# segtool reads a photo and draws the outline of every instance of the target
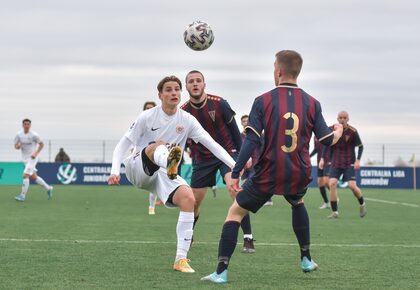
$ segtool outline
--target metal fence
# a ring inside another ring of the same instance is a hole
[[[49,140],[44,140],[45,146],[40,155],[40,162],[54,162],[55,157],[61,147],[68,154],[72,162],[103,162],[110,163],[112,160],[112,154],[118,140],[74,140],[53,139]],[[364,151],[362,159],[362,165],[404,166],[413,165],[410,162],[414,153],[420,160],[420,144],[390,144],[366,143],[364,146]],[[13,140],[9,139],[0,139],[0,161],[4,162],[13,161],[21,161],[21,156],[20,151],[14,149]],[[316,157],[311,160],[315,164]],[[419,160],[415,163],[419,164]]]

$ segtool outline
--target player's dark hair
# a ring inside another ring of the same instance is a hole
[[[154,108],[156,105],[157,104],[153,101],[147,101],[144,103],[143,110],[143,111],[147,109],[146,108],[150,105],[152,105]]]
[[[291,77],[295,79],[297,78],[301,70],[303,64],[303,60],[301,56],[298,52],[291,50],[283,50],[276,53],[276,60],[283,70],[284,73],[289,77]]]
[[[27,118],[25,118],[24,120],[23,118],[22,124],[26,123],[24,122],[29,122],[31,125],[31,120]]]
[[[182,91],[182,84],[180,80],[176,76],[172,75],[171,76],[167,76],[165,77],[158,83],[157,88],[160,93],[162,92],[164,84],[168,82],[169,82],[173,81],[178,83]]]
[[[245,118],[249,118],[249,115],[245,114],[246,115],[242,115],[240,119],[241,121]]]
[[[204,76],[200,71],[196,70],[193,70],[188,73],[187,74],[185,78],[185,82],[187,83],[187,79],[190,74],[197,73],[201,75],[203,80],[203,82],[205,82],[205,78]]]

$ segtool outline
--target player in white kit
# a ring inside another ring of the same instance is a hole
[[[20,194],[15,197],[15,200],[23,202],[26,198],[30,183],[29,178],[46,189],[48,197],[48,199],[51,199],[53,192],[53,187],[47,184],[42,178],[37,175],[36,165],[38,161],[38,156],[44,146],[44,144],[37,133],[30,130],[31,126],[31,120],[27,119],[23,119],[22,124],[23,130],[18,132],[14,140],[14,146],[16,150],[21,150],[23,160],[25,167],[23,174],[23,179],[22,190]]]
[[[132,124],[115,148],[113,156],[111,175],[108,180],[108,184],[113,185],[119,184],[121,162],[125,165],[127,179],[135,186],[156,193],[165,206],[169,208],[178,207],[180,212],[176,229],[177,235],[177,248],[175,262],[173,266],[173,270],[189,273],[195,272],[188,263],[187,254],[189,250],[193,233],[194,211],[195,198],[191,189],[185,180],[176,173],[187,139],[191,138],[194,142],[199,142],[208,148],[211,152],[228,166],[233,167],[235,163],[231,156],[216,142],[209,135],[192,115],[178,108],[181,98],[182,83],[176,76],[169,76],[162,79],[157,86],[161,105],[142,112]],[[124,155],[133,144],[135,148],[128,158],[124,159]]]

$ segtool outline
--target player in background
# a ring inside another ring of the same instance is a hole
[[[254,166],[258,160],[258,158],[260,154],[261,147],[255,149],[251,156],[251,167],[249,168],[246,167],[242,176],[241,175],[241,180],[244,182],[250,175],[252,171]],[[248,122],[249,116],[244,114],[241,118],[241,124],[243,128],[243,132],[242,130],[241,135],[242,140],[244,140],[246,136],[246,127],[248,126]],[[273,201],[271,197],[264,205],[265,206],[273,206]],[[264,138],[262,133],[261,139],[262,143]]]
[[[235,120],[235,113],[226,100],[218,96],[212,95],[205,92],[206,86],[204,75],[200,71],[192,70],[186,76],[186,88],[189,94],[189,101],[182,105],[182,109],[188,112],[196,118],[213,139],[221,145],[235,160],[242,144],[242,141],[239,129]],[[200,206],[205,197],[208,187],[213,188],[216,184],[216,174],[218,169],[226,184],[230,183],[230,174],[231,168],[226,165],[214,156],[215,155],[202,145],[193,142],[190,146],[193,169],[191,179],[191,185],[196,201],[194,213],[194,227],[200,217]],[[242,221],[241,225],[244,235],[244,242],[242,251],[245,253],[255,253],[254,241],[251,229],[250,217],[248,214]],[[235,198],[237,192],[230,191],[231,197]]]
[[[23,174],[23,178],[22,189],[21,193],[15,197],[15,200],[21,202],[25,201],[26,197],[30,184],[30,178],[45,189],[47,193],[48,199],[51,199],[53,194],[53,187],[47,184],[41,177],[37,175],[36,165],[38,161],[38,157],[41,151],[45,147],[43,142],[37,133],[31,130],[31,120],[27,119],[23,119],[22,124],[23,130],[19,131],[16,135],[14,139],[14,146],[16,150],[21,150],[22,156],[23,161],[25,166]]]
[[[330,186],[328,185],[329,177],[328,179],[331,162],[330,161],[330,146],[325,146],[314,136],[314,150],[310,153],[310,157],[317,155],[317,182],[322,198],[324,202],[320,207],[320,209],[326,209],[330,208],[329,199],[328,201],[327,193],[326,189]]]
[[[162,79],[157,85],[158,95],[162,104],[148,110],[143,111],[131,125],[125,134],[118,143],[113,154],[111,174],[108,180],[108,185],[118,185],[120,180],[120,172],[121,162],[125,165],[127,179],[135,186],[155,193],[167,208],[179,207],[180,211],[176,228],[177,238],[177,247],[175,261],[173,265],[174,270],[186,273],[194,273],[188,262],[187,255],[189,250],[193,233],[194,211],[195,198],[191,189],[183,178],[178,175],[178,166],[181,161],[182,153],[188,138],[201,143],[212,152],[229,167],[233,167],[235,163],[232,157],[216,142],[210,136],[193,116],[178,108],[181,98],[182,83],[176,76],[169,76]],[[123,159],[131,146],[135,146],[132,152],[126,159]]]
[[[331,197],[330,197],[332,213],[327,217],[332,218],[339,218],[338,205],[337,183],[341,175],[343,175],[343,181],[348,183],[349,187],[358,201],[360,206],[359,209],[359,215],[362,219],[367,213],[366,205],[361,191],[356,183],[355,170],[360,170],[360,161],[363,151],[363,146],[360,137],[356,128],[348,124],[349,118],[349,114],[345,111],[338,112],[337,120],[344,128],[342,137],[335,145],[331,147],[331,164],[329,184]],[[358,149],[357,157],[356,158],[355,151],[356,146]]]
[[[219,247],[217,268],[215,272],[200,279],[218,283],[226,283],[228,265],[235,249],[240,221],[249,211],[257,212],[273,194],[282,195],[291,204],[292,212],[292,225],[300,247],[301,257],[301,267],[304,272],[311,272],[317,268],[317,264],[312,260],[310,252],[310,241],[309,218],[303,200],[311,179],[311,165],[309,155],[309,144],[313,131],[322,144],[328,145],[335,144],[342,134],[342,128],[341,124],[336,124],[333,132],[326,124],[323,117],[320,103],[314,98],[297,86],[297,79],[303,62],[301,57],[296,51],[284,50],[276,53],[274,68],[275,88],[255,99],[250,113],[246,137],[243,144],[236,164],[232,171],[232,181],[229,185],[230,189],[239,192],[230,208],[222,230]],[[257,146],[262,146],[261,154],[255,166],[255,172],[247,181],[241,190],[239,183],[239,174]],[[264,131],[264,144],[260,139]]]
[[[149,194],[149,203],[148,214],[151,215],[155,215],[155,206],[156,204],[160,204],[160,200],[158,203],[157,199],[157,195],[151,192]],[[150,109],[156,106],[156,103],[153,101],[146,101],[143,106],[143,111]]]

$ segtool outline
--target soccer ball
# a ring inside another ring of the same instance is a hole
[[[199,51],[205,50],[211,46],[214,40],[214,35],[212,30],[210,26],[206,22],[200,21],[195,21],[187,27],[184,32],[184,41],[188,47],[194,50]]]

